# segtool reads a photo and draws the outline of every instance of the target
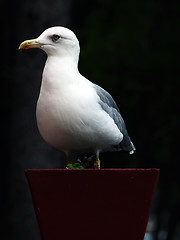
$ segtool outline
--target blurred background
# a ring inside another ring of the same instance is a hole
[[[46,54],[38,49],[26,51],[18,51],[19,44],[24,40],[38,37],[46,28],[57,25],[68,27],[75,32],[80,42],[81,50],[79,69],[82,74],[95,83],[108,90],[117,102],[127,126],[129,134],[137,149],[134,155],[130,156],[124,153],[101,153],[102,167],[127,168],[160,168],[161,172],[158,186],[145,239],[152,240],[180,240],[180,172],[178,164],[179,156],[179,138],[178,129],[180,117],[179,112],[179,76],[180,54],[179,42],[180,30],[180,2],[176,0],[169,1],[155,0],[139,1],[128,0],[124,1],[90,0],[30,0],[19,0],[10,1],[0,0],[1,45],[1,62],[0,66],[1,80],[1,120],[0,199],[0,239],[5,240],[40,240],[40,236],[28,186],[24,173],[24,169],[33,168],[65,168],[64,155],[45,143],[38,131],[35,116],[35,110],[41,82],[41,76],[46,58]]]

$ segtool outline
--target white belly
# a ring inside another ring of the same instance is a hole
[[[57,94],[56,95],[56,91],[50,94],[50,93],[42,90],[37,104],[37,111],[36,111],[38,127],[41,134],[44,139],[50,144],[56,148],[63,151],[68,152],[69,150],[82,151],[89,151],[104,150],[113,145],[117,144],[121,141],[123,137],[113,120],[109,116],[106,112],[103,111],[99,105],[96,100],[97,96],[91,97],[81,91],[77,94],[77,89],[74,90],[76,94],[69,95],[62,92]],[[94,94],[93,92],[89,94]],[[71,93],[74,91],[70,91]]]

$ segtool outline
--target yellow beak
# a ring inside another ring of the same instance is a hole
[[[36,39],[31,39],[33,40],[27,40],[21,43],[19,47],[19,49],[23,49],[36,48],[40,48],[43,44],[38,43]]]

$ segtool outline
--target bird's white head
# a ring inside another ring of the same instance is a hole
[[[69,56],[67,55],[73,56],[78,58],[79,56],[80,49],[79,44],[79,42],[75,34],[70,30],[67,28],[58,26],[56,27],[52,27],[45,30],[38,38],[30,40],[25,41],[20,44],[19,49],[21,49],[40,48],[46,52],[49,57],[51,55],[56,56]]]

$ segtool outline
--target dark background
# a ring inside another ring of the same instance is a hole
[[[40,237],[29,190],[23,169],[32,168],[61,168],[65,166],[64,155],[60,153],[44,142],[37,129],[35,114],[36,103],[41,82],[41,76],[46,57],[45,53],[39,50],[17,51],[19,44],[24,40],[38,37],[46,28],[57,25],[68,27],[75,32],[80,42],[81,50],[79,68],[80,72],[93,82],[98,84],[110,92],[116,101],[120,109],[127,126],[129,134],[137,149],[133,156],[123,153],[109,153],[101,154],[102,167],[127,168],[161,168],[161,173],[157,192],[152,210],[149,231],[153,232],[153,240],[175,240],[180,239],[180,174],[178,162],[179,154],[179,134],[178,130],[179,116],[179,67],[180,5],[180,1],[144,0],[135,1],[129,0],[124,1],[90,0],[56,0],[52,1],[46,0],[23,0],[9,2],[4,0],[0,0],[1,46],[1,62],[0,67],[1,79],[1,119],[0,200],[0,239],[5,240],[39,240]]]

